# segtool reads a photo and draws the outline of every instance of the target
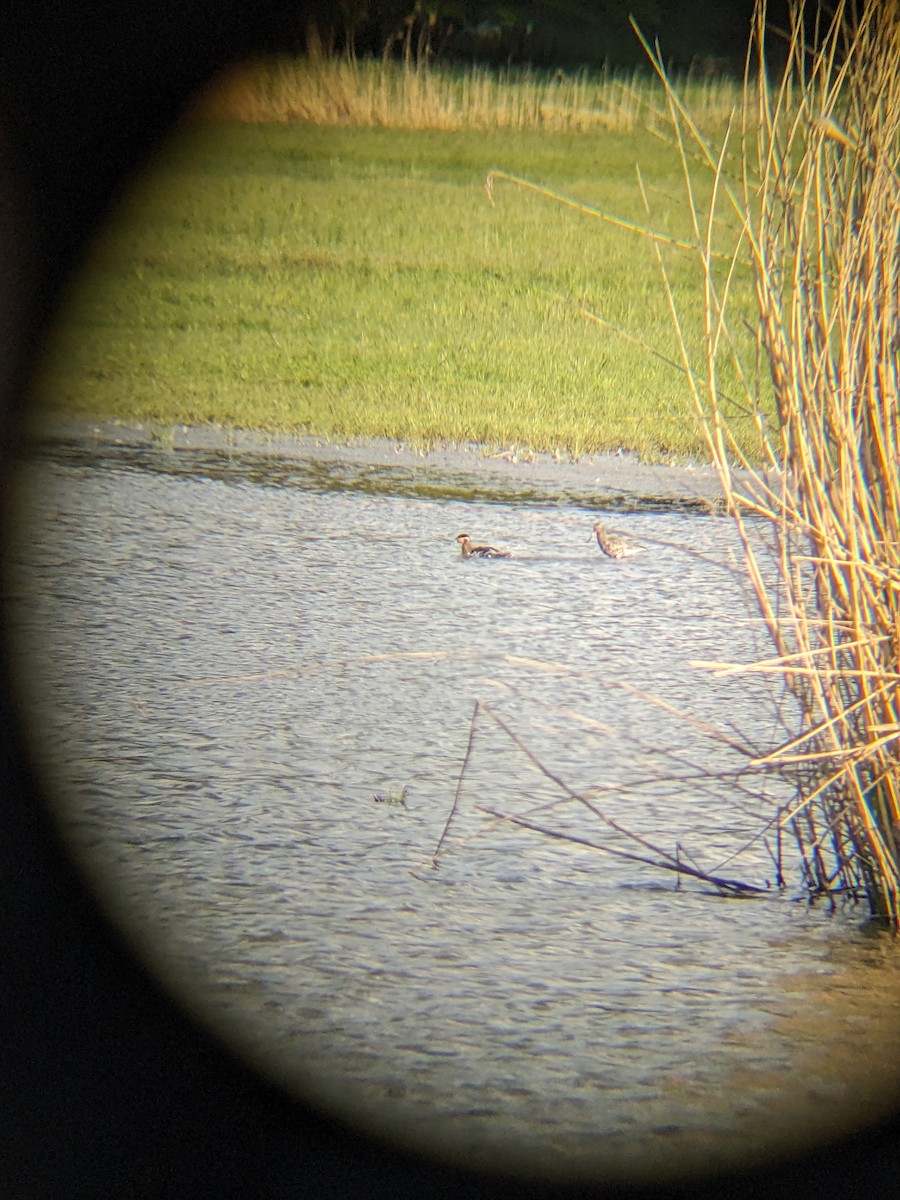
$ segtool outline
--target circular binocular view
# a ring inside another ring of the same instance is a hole
[[[47,348],[18,460],[5,575],[17,699],[59,831],[104,910],[175,999],[280,1087],[376,1138],[485,1172],[535,1179],[640,1183],[708,1177],[811,1150],[889,1114],[897,1103],[900,1038],[900,773],[897,320],[898,164],[886,156],[900,84],[877,69],[892,10],[843,7],[804,58],[798,9],[780,74],[756,70],[768,34],[762,8],[748,34],[751,58],[669,71],[649,41],[643,68],[574,67],[497,49],[546,31],[494,22],[460,30],[418,5],[378,49],[320,38],[304,60],[264,60],[234,70],[205,93],[98,237]]]

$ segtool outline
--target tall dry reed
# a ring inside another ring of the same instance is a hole
[[[791,779],[797,791],[781,822],[796,834],[809,894],[866,896],[873,912],[900,926],[900,424],[897,411],[900,376],[900,8],[876,0],[838,1],[827,20],[797,0],[791,6],[783,76],[775,83],[768,76],[767,54],[776,35],[767,28],[766,0],[757,0],[746,76],[742,121],[720,149],[712,148],[666,75],[657,51],[647,48],[664,85],[683,163],[705,300],[706,337],[699,361],[680,337],[684,373],[743,546],[747,571],[775,652],[773,658],[744,669],[778,673],[798,704],[801,725],[796,735],[757,762]],[[725,361],[745,381],[742,401],[756,414],[763,469],[746,461],[731,433],[718,382]],[[749,256],[759,309],[758,362],[740,361],[729,306],[729,288]],[[720,215],[738,223],[736,242],[722,264]],[[709,169],[711,200],[697,199],[697,159]],[[770,428],[761,415],[763,391],[773,390],[778,420]],[[729,143],[740,141],[742,167],[735,178],[725,167]],[[656,243],[676,330],[681,325],[660,249]],[[761,547],[760,528],[767,530],[768,551]]]
[[[586,71],[556,72],[520,68],[496,69],[474,65],[464,68],[413,62],[337,59],[318,55],[305,58],[271,58],[244,64],[223,75],[198,102],[198,112],[206,116],[254,123],[304,121],[326,125],[401,128],[544,130],[550,132],[605,130],[628,131],[642,124],[664,124],[664,90],[647,72]],[[721,124],[736,102],[740,85],[726,77],[682,78],[679,83],[703,125]]]

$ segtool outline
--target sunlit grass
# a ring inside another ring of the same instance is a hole
[[[507,186],[497,186],[490,204],[483,183],[491,167],[516,171],[629,220],[646,220],[634,173],[637,159],[654,199],[654,224],[684,235],[687,217],[676,201],[680,167],[675,152],[650,134],[461,133],[202,123],[186,132],[141,183],[98,245],[51,347],[37,392],[44,405],[70,414],[162,423],[217,423],[248,428],[290,430],[335,438],[379,436],[422,443],[471,441],[573,454],[625,446],[654,461],[705,455],[683,376],[638,346],[584,317],[584,308],[675,359],[678,354],[652,256],[644,240]],[[673,277],[699,337],[702,304],[696,264],[685,254]]]

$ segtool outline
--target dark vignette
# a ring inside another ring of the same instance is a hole
[[[2,1004],[0,1189],[11,1197],[234,1196],[535,1197],[553,1194],[548,1188],[474,1177],[376,1145],[321,1117],[257,1077],[170,1002],[105,924],[56,841],[23,755],[15,714],[5,685],[0,691],[0,885],[0,997]],[[0,13],[0,447],[6,468],[31,365],[40,352],[41,334],[88,239],[121,185],[178,115],[192,90],[218,67],[252,50],[284,48],[295,42],[305,0],[204,0],[134,4],[126,0],[8,0]],[[832,1147],[829,1153],[772,1170],[670,1190],[670,1195],[795,1198],[828,1193],[855,1197],[900,1194],[900,1126],[895,1122]]]

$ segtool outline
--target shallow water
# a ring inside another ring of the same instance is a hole
[[[376,1131],[473,1164],[564,1176],[663,1176],[755,1160],[863,1121],[896,1099],[900,967],[891,938],[865,927],[861,909],[830,915],[777,892],[764,830],[778,796],[757,779],[735,775],[743,756],[702,732],[707,724],[760,748],[778,736],[777,697],[762,678],[716,678],[691,661],[746,661],[766,646],[733,567],[737,553],[729,523],[676,510],[616,512],[609,523],[645,551],[619,563],[603,558],[589,537],[594,514],[561,498],[447,499],[431,476],[429,490],[321,486],[301,462],[268,471],[207,469],[161,447],[132,456],[59,446],[37,454],[21,468],[26,511],[10,549],[6,585],[25,705],[66,836],[111,911],[176,995],[285,1086]],[[620,854],[654,858],[676,850],[689,863],[769,891],[740,900]],[[453,538],[462,529],[513,551],[510,560],[461,561]],[[517,815],[595,843],[592,848],[497,821],[485,811]],[[540,767],[657,849],[629,838],[561,789]],[[431,858],[447,822],[464,762],[457,807],[435,868]]]

